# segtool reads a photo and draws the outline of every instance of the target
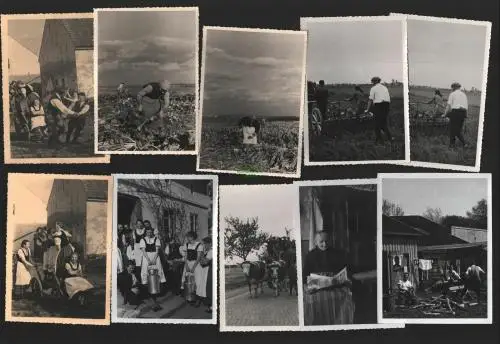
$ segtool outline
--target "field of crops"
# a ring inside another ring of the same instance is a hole
[[[168,114],[165,118],[146,125],[139,132],[138,127],[148,118],[157,113],[160,107],[159,102],[145,99],[143,106],[144,114],[137,114],[137,104],[134,98],[131,98],[129,103],[119,108],[116,96],[107,94],[99,97],[99,116],[98,139],[99,151],[173,151],[194,150],[195,134],[195,109],[194,96],[190,95],[190,100],[186,95],[178,96],[174,94],[171,98]]]
[[[268,121],[261,131],[258,145],[243,146],[241,129],[233,123],[216,123],[207,119],[203,120],[200,154],[200,168],[235,171],[284,173],[289,174],[296,172],[298,163],[298,149],[299,121]]]
[[[391,107],[389,119],[389,127],[394,140],[392,143],[382,144],[375,144],[375,134],[372,122],[359,124],[359,128],[355,130],[344,130],[344,128],[336,128],[335,135],[329,133],[316,137],[309,137],[309,160],[316,162],[339,161],[393,160],[401,160],[405,158],[404,117],[403,85],[388,86],[391,97]],[[352,95],[353,91],[353,86],[343,85],[330,86],[330,101],[343,101]],[[361,88],[368,94],[370,89],[370,85],[365,85]]]
[[[477,93],[473,94],[468,91],[467,95],[469,103],[469,112],[464,127],[464,137],[469,145],[464,149],[458,141],[457,148],[449,149],[449,129],[448,125],[435,128],[432,127],[410,126],[410,134],[411,138],[410,143],[411,160],[425,162],[471,166],[475,166],[479,121],[479,113],[480,99],[481,95]],[[410,93],[409,98],[410,104],[427,102],[433,97],[434,89],[430,88],[416,87],[410,87]],[[444,99],[448,98],[450,90],[441,90]],[[418,105],[425,111],[426,105]]]

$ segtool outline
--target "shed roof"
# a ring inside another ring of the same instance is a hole
[[[63,25],[67,31],[73,43],[76,48],[93,48],[93,18],[79,18],[77,19],[62,19],[61,21]]]
[[[476,243],[464,243],[456,244],[438,245],[426,246],[422,246],[417,249],[420,251],[429,252],[444,251],[457,250],[475,248],[481,248],[486,249],[487,247],[487,242],[480,242]]]
[[[395,217],[391,217],[389,216],[383,215],[383,224],[382,222],[383,230],[383,235],[392,235],[411,236],[420,237],[429,235],[429,233],[425,231],[411,226],[399,220]]]
[[[440,245],[465,243],[467,242],[456,237],[451,234],[449,229],[422,216],[411,215],[409,216],[399,216],[391,217],[410,226],[416,229],[425,231],[429,234],[427,242],[431,244],[436,244]]]
[[[108,188],[107,181],[101,180],[84,180],[82,181],[87,197],[87,199],[100,200],[104,200],[104,201],[108,199]]]

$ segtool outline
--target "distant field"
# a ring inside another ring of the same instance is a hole
[[[242,116],[221,116],[219,117],[205,117],[202,122],[202,134],[200,152],[200,168],[221,170],[257,172],[292,173],[297,171],[298,151],[299,120],[282,120],[275,118],[268,120],[266,117],[266,124],[261,130],[261,135],[258,145],[243,148],[241,130],[238,126],[238,121]]]
[[[195,85],[183,84],[172,84],[171,89],[172,93],[177,94],[195,94]],[[99,95],[105,95],[116,94],[116,92],[118,85],[99,85],[98,89]],[[127,85],[129,92],[134,96],[141,90],[143,85]]]
[[[469,146],[464,149],[458,141],[456,149],[449,149],[449,128],[448,126],[435,130],[430,130],[423,128],[410,127],[411,142],[410,147],[411,159],[417,161],[468,166],[474,166],[475,164],[479,125],[480,103],[481,93],[466,92],[469,103],[469,112],[464,127],[464,136]],[[434,89],[415,86],[410,86],[409,98],[410,104],[415,103],[423,103],[429,101],[434,96]],[[444,99],[447,99],[451,91],[448,89],[440,89]],[[425,109],[425,105],[418,105]]]
[[[382,145],[375,145],[375,134],[373,128],[373,123],[362,124],[355,130],[346,131],[341,128],[334,128],[336,137],[328,134],[313,138],[309,137],[309,154],[310,161],[318,162],[339,161],[389,160],[401,160],[405,158],[404,111],[403,85],[398,85],[394,86],[388,86],[391,97],[391,106],[389,120],[389,128],[394,139],[393,143],[389,143]],[[330,85],[330,101],[344,101],[353,94],[354,86],[350,85]],[[368,97],[371,85],[361,85],[361,87]],[[346,106],[350,104],[344,102]]]

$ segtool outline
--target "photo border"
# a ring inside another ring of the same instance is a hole
[[[479,117],[478,130],[476,145],[476,157],[474,166],[459,165],[434,162],[427,162],[412,160],[405,165],[430,168],[454,170],[458,171],[479,172],[481,165],[482,148],[483,140],[484,120],[486,108],[487,87],[489,63],[491,44],[491,37],[492,23],[488,21],[479,21],[464,19],[460,19],[445,17],[438,17],[418,15],[397,13],[392,12],[388,15],[391,17],[398,17],[405,18],[405,21],[409,20],[416,20],[441,23],[459,24],[463,24],[479,26],[485,26],[486,30],[485,48],[483,62],[483,68],[481,88],[481,93]],[[408,99],[409,97],[409,86],[408,88]],[[409,62],[407,66],[407,70],[409,67]]]
[[[212,246],[213,253],[212,268],[212,279],[213,283],[212,292],[212,319],[182,319],[129,318],[122,318],[117,316],[117,296],[118,290],[114,287],[112,288],[111,305],[111,319],[112,323],[156,324],[186,324],[213,325],[217,325],[218,297],[217,289],[218,285],[217,272],[218,274],[217,255],[218,221],[219,193],[218,175],[206,175],[198,174],[194,175],[182,174],[112,174],[114,189],[112,240],[112,274],[112,287],[117,285],[117,267],[118,252],[117,245],[118,241],[116,227],[117,227],[118,195],[118,183],[120,179],[150,179],[183,180],[212,180],[212,197],[213,201],[212,212],[212,242],[216,244]]]
[[[297,282],[297,292],[298,312],[297,316],[299,321],[298,325],[260,326],[240,326],[226,325],[225,274],[225,244],[224,235],[221,235],[219,239],[219,268],[220,270],[219,275],[220,281],[219,285],[220,291],[220,316],[219,332],[273,332],[296,331],[302,331],[301,322],[302,324],[300,309],[301,291]],[[225,188],[258,187],[277,186],[293,190],[294,186],[290,181],[289,183],[279,184],[230,184],[221,185],[221,188]],[[297,279],[299,282],[301,271],[298,270],[301,263],[300,252],[300,227],[293,229],[298,232],[295,238],[296,243],[297,275]],[[294,220],[294,228],[296,226]]]
[[[303,111],[304,121],[304,166],[326,166],[349,165],[383,164],[404,165],[410,162],[409,106],[408,79],[408,60],[407,37],[407,25],[405,19],[392,16],[349,16],[345,17],[300,17],[300,24],[301,30],[307,31],[308,23],[326,23],[349,22],[372,22],[401,21],[402,29],[402,58],[403,67],[402,71],[403,95],[404,137],[405,149],[405,158],[397,160],[386,160],[332,161],[311,161],[310,158],[308,112],[307,106]],[[308,96],[306,92],[305,99]]]
[[[111,286],[111,256],[110,252],[111,248],[112,215],[113,193],[113,186],[112,177],[108,175],[61,174],[37,173],[8,173],[7,178],[7,185],[14,179],[21,177],[25,178],[30,176],[34,178],[53,179],[90,180],[104,180],[108,182],[107,199],[107,218],[106,241],[106,274],[105,278],[106,282],[105,301],[105,317],[102,319],[96,319],[56,317],[16,317],[11,315],[12,311],[12,292],[14,283],[12,270],[13,262],[12,254],[14,247],[13,232],[12,215],[13,208],[12,199],[7,196],[6,255],[6,259],[5,298],[5,322],[39,323],[81,325],[98,325],[105,326],[110,325],[111,321],[110,312]]]
[[[299,283],[298,289],[301,298],[299,302],[299,311],[301,322],[301,331],[334,331],[357,330],[385,329],[404,328],[406,324],[390,322],[381,323],[377,317],[378,323],[374,324],[350,324],[328,325],[304,325],[303,294],[303,283]],[[297,181],[292,184],[296,187],[296,199],[294,213],[294,223],[299,229],[300,239],[301,237],[300,214],[300,187],[336,186],[365,185],[377,185],[377,198],[380,193],[380,189],[376,178],[360,178],[358,179],[317,180],[313,180]],[[298,264],[298,275],[302,276],[302,258],[301,245],[298,245]],[[377,232],[376,256],[378,261],[381,254],[378,235]],[[377,267],[377,315],[380,304],[378,296],[378,279],[380,275],[378,264]]]
[[[18,158],[12,157],[11,141],[10,136],[10,110],[9,73],[2,73],[2,89],[3,95],[2,102],[4,111],[3,112],[4,129],[3,133],[4,153],[4,164],[42,164],[46,163],[53,164],[67,164],[76,163],[87,164],[110,163],[110,156],[102,153],[98,154],[104,156],[84,157],[58,157],[28,158]],[[1,30],[2,70],[8,72],[8,38],[8,20],[25,20],[34,19],[38,20],[45,19],[79,19],[94,18],[92,11],[79,13],[74,12],[72,13],[50,13],[28,14],[1,14]]]
[[[195,124],[194,133],[196,136],[197,128],[200,124],[198,123],[199,103],[199,64],[200,46],[199,42],[200,38],[199,27],[200,27],[199,14],[199,6],[187,6],[185,7],[156,7],[112,8],[94,8],[94,12],[95,17],[94,22],[94,80],[95,84],[94,89],[94,142],[95,152],[100,154],[119,155],[188,155],[198,155],[198,149],[197,141],[195,140],[195,150],[169,151],[99,151],[98,136],[98,127],[99,113],[98,106],[99,91],[98,87],[99,83],[98,78],[98,49],[99,45],[98,38],[98,14],[101,12],[186,12],[192,11],[196,12],[196,32],[195,73]]]
[[[200,105],[198,114],[196,140],[198,151],[196,159],[196,171],[203,172],[240,175],[261,176],[281,177],[286,178],[300,178],[302,165],[302,149],[303,127],[304,98],[305,92],[306,68],[307,40],[307,33],[303,31],[293,30],[268,29],[256,28],[226,27],[218,26],[203,26],[202,58],[201,71]],[[207,38],[209,30],[216,31],[251,32],[258,33],[276,33],[294,35],[304,35],[302,63],[301,91],[299,115],[299,123],[297,153],[297,164],[295,173],[252,172],[247,171],[221,170],[205,168],[200,168],[201,140],[202,132],[203,111],[205,76]]]
[[[485,179],[488,187],[487,205],[488,209],[487,246],[487,266],[486,270],[488,287],[487,290],[487,318],[384,318],[382,301],[383,293],[382,289],[383,285],[383,278],[382,274],[377,274],[377,313],[379,323],[383,323],[394,322],[402,324],[492,324],[493,318],[493,305],[494,301],[493,294],[493,256],[492,233],[493,229],[492,224],[493,210],[492,205],[493,201],[492,186],[492,173],[479,173],[475,174],[467,173],[379,173],[377,179],[378,183],[377,208],[377,234],[378,244],[377,269],[381,271],[382,267],[383,233],[382,228],[383,180],[388,179]]]

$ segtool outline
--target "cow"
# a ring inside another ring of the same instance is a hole
[[[248,283],[249,293],[250,299],[255,295],[256,299],[258,296],[258,290],[260,286],[261,295],[263,292],[263,284],[267,277],[267,270],[265,262],[261,261],[252,262],[246,261],[242,263],[241,262],[241,266],[247,282]],[[255,294],[252,294],[252,286],[255,286],[254,291],[255,289]]]
[[[281,290],[284,283],[287,270],[285,262],[282,260],[277,260],[279,261],[274,261],[268,266],[269,270],[269,283],[270,287],[274,289],[274,295],[279,296]]]
[[[289,290],[290,297],[295,289],[295,295],[298,295],[297,276],[297,270],[296,261],[292,262],[290,262],[287,267],[288,286]]]

